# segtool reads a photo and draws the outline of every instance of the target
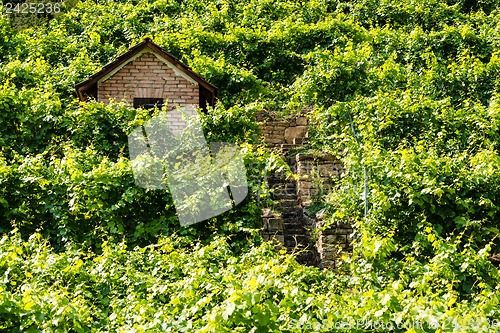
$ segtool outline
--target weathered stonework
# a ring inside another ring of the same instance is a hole
[[[334,268],[338,266],[340,258],[342,254],[352,252],[352,243],[354,232],[352,226],[346,223],[338,223],[324,227],[328,223],[324,219],[323,211],[319,211],[311,221],[316,241],[315,245],[318,255],[318,263],[320,268]]]
[[[306,116],[300,115],[284,119],[261,114],[258,119],[262,122],[261,130],[264,136],[264,141],[268,146],[279,149],[289,164],[292,170],[299,176],[298,180],[286,179],[283,174],[277,174],[268,179],[268,183],[273,192],[273,197],[277,204],[273,207],[266,208],[262,217],[263,221],[263,236],[267,239],[276,241],[284,246],[291,252],[299,252],[297,258],[301,263],[316,265],[323,268],[336,267],[341,254],[352,250],[352,240],[353,230],[350,225],[340,223],[326,228],[322,213],[312,218],[304,214],[315,198],[330,190],[334,180],[344,176],[344,167],[339,160],[326,153],[301,153],[289,155],[289,151],[295,148],[301,148],[308,138],[307,126],[308,121]]]
[[[325,192],[330,190],[334,179],[337,179],[343,176],[344,170],[343,164],[339,160],[328,154],[322,153],[317,154],[309,153],[298,153],[292,161],[292,166],[296,171],[299,176],[298,185],[298,195],[303,206],[308,206],[311,204],[314,197],[322,194]]]
[[[302,144],[307,141],[308,136],[307,127],[308,121],[306,116],[300,115],[293,116],[286,119],[272,116],[263,112],[256,119],[262,123],[260,128],[262,133],[264,136],[264,142],[268,145],[274,147],[279,147],[282,145],[297,145]]]

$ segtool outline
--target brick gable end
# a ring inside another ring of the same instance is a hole
[[[164,102],[167,103],[170,110],[178,106],[198,106],[199,102],[199,85],[190,81],[177,73],[151,52],[145,52],[135,59],[129,62],[108,78],[99,82],[98,87],[98,100],[106,104],[112,99],[116,101],[122,101],[132,105],[134,97],[145,98],[163,98]]]

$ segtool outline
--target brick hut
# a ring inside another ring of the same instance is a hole
[[[206,111],[207,105],[214,106],[217,88],[208,82],[172,55],[147,38],[142,42],[136,45],[105,66],[101,70],[84,81],[79,83],[75,86],[79,99],[83,101],[93,98],[106,104],[112,99],[116,101],[123,101],[135,107],[151,108],[156,105],[160,107],[167,103],[170,110],[176,107],[196,106]]]

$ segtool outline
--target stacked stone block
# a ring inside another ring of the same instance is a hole
[[[264,141],[268,146],[275,147],[281,147],[281,145],[300,145],[307,141],[308,135],[307,129],[308,121],[306,117],[301,115],[297,115],[287,118],[280,118],[263,113],[258,116],[258,121],[262,122],[260,129],[264,136]]]
[[[291,179],[285,179],[283,175],[275,175],[268,180],[270,187],[274,190],[273,199],[278,202],[275,206],[266,209],[263,216],[263,234],[265,238],[277,241],[290,251],[301,251],[297,261],[307,264],[314,264],[324,268],[337,266],[341,253],[352,251],[352,241],[353,229],[349,224],[338,223],[325,229],[325,222],[321,213],[312,218],[303,213],[307,207],[311,205],[315,197],[330,189],[334,181],[344,175],[345,169],[339,160],[326,153],[302,153],[292,154],[297,148],[301,148],[307,141],[307,117],[300,115],[287,118],[282,118],[261,114],[258,119],[262,124],[261,129],[266,144],[271,147],[278,148],[283,156],[288,162],[293,171],[299,175],[298,181]]]
[[[324,268],[334,268],[338,265],[341,254],[352,252],[352,243],[354,231],[351,225],[339,222],[325,228],[326,221],[323,220],[323,217],[320,211],[312,222],[314,226],[316,237],[316,249],[318,256],[319,267]]]
[[[315,196],[322,194],[322,192],[330,190],[334,179],[342,176],[344,172],[344,166],[339,160],[328,154],[324,153],[315,154],[309,153],[298,153],[292,162],[293,167],[299,176],[298,187],[298,195],[303,206],[309,206],[312,202]]]
[[[314,251],[314,243],[312,245],[307,222],[304,218],[303,209],[298,203],[296,181],[292,179],[287,179],[281,174],[276,174],[267,181],[273,192],[273,198],[277,204],[266,209],[262,217],[263,223],[263,235],[265,239],[278,241],[282,245],[290,252],[298,253],[297,260],[302,263],[311,265],[315,263],[317,255]]]

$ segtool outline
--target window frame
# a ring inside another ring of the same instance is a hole
[[[162,108],[164,104],[164,100],[163,98],[159,98],[147,97],[148,98],[140,97],[134,97],[133,102],[133,107],[135,108],[152,109],[156,107],[161,109]]]

